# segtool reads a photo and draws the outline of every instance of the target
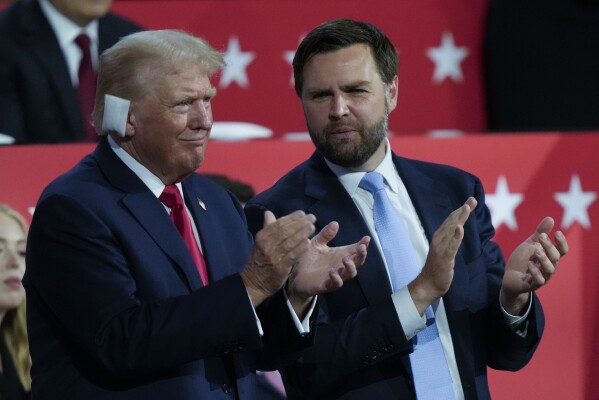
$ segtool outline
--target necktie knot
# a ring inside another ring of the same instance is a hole
[[[373,194],[385,188],[384,183],[384,177],[380,173],[374,172],[369,172],[364,175],[359,184],[361,188],[368,191]]]
[[[183,206],[183,200],[179,190],[175,185],[167,185],[163,191],[159,198],[165,205],[171,209],[173,209],[177,206]]]
[[[91,41],[88,35],[84,33],[80,33],[75,39],[75,42],[85,54],[86,50],[88,52],[90,51],[90,47]]]

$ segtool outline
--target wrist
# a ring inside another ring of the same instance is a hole
[[[314,298],[314,295],[303,294],[298,292],[294,289],[290,278],[286,283],[284,289],[287,297],[297,316],[301,319],[304,317],[312,302]]]
[[[501,305],[507,313],[513,316],[520,316],[526,308],[527,305],[530,300],[530,292],[514,294],[510,294],[502,289],[500,293],[500,301]]]
[[[434,291],[427,287],[420,279],[417,278],[408,285],[408,290],[417,309],[421,316],[424,315],[425,310],[436,300],[442,296],[434,296]]]
[[[258,307],[269,295],[260,285],[256,283],[254,277],[244,269],[240,274],[243,284],[249,296],[251,301],[254,308]]]

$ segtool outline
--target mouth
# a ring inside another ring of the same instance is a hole
[[[357,134],[357,132],[354,128],[350,127],[339,127],[332,130],[331,130],[330,134],[332,138],[340,140],[353,138],[352,137]]]
[[[195,146],[204,146],[208,139],[208,135],[205,135],[198,137],[182,138],[180,139],[183,143]]]
[[[16,277],[12,277],[4,280],[4,284],[9,288],[15,290],[19,290],[22,286],[21,281],[22,280]]]

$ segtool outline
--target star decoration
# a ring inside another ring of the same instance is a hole
[[[247,87],[249,83],[246,71],[247,67],[255,58],[255,54],[252,52],[241,52],[239,41],[236,36],[232,36],[229,40],[227,50],[224,55],[224,60],[226,64],[220,79],[220,86],[224,88],[228,87],[232,82],[236,82],[239,86],[243,88]]]
[[[283,57],[284,59],[291,67],[293,67],[293,63],[293,59],[295,55],[295,50],[288,50],[283,53]],[[292,69],[290,81],[290,86],[294,86],[294,82],[293,69]],[[299,39],[298,41],[298,45],[299,45],[306,35],[302,34]]]
[[[290,66],[292,66],[294,55],[295,57],[295,51],[291,50],[287,51],[286,50],[283,54],[283,57],[287,63],[289,63]],[[294,83],[293,68],[292,71],[290,79],[290,86],[294,86]]]
[[[583,192],[579,176],[576,174],[571,177],[568,192],[563,192],[555,193],[554,198],[564,209],[564,214],[562,220],[562,227],[565,229],[569,228],[574,222],[579,222],[581,226],[586,229],[590,229],[591,225],[588,213],[588,207],[597,199],[597,192]]]
[[[467,47],[456,47],[453,36],[451,32],[445,32],[442,36],[440,47],[434,47],[428,48],[426,54],[435,64],[435,68],[432,80],[436,83],[440,83],[449,77],[455,82],[463,82],[463,75],[461,69],[461,63],[470,53]]]
[[[507,225],[509,229],[513,231],[517,230],[517,224],[515,214],[515,210],[523,200],[524,195],[517,193],[510,193],[508,185],[504,175],[499,176],[494,194],[488,194],[486,197],[486,203],[491,212],[493,225],[496,229],[503,224]]]

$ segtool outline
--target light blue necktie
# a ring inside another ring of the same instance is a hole
[[[421,272],[405,223],[399,213],[392,205],[386,193],[383,176],[376,172],[370,172],[363,177],[359,186],[373,194],[374,200],[373,212],[375,228],[388,266],[393,293],[406,286]],[[432,308],[430,305],[425,312],[427,320],[427,327],[413,338],[414,350],[410,355],[410,359],[418,400],[426,400],[455,399],[451,377],[442,347]]]

